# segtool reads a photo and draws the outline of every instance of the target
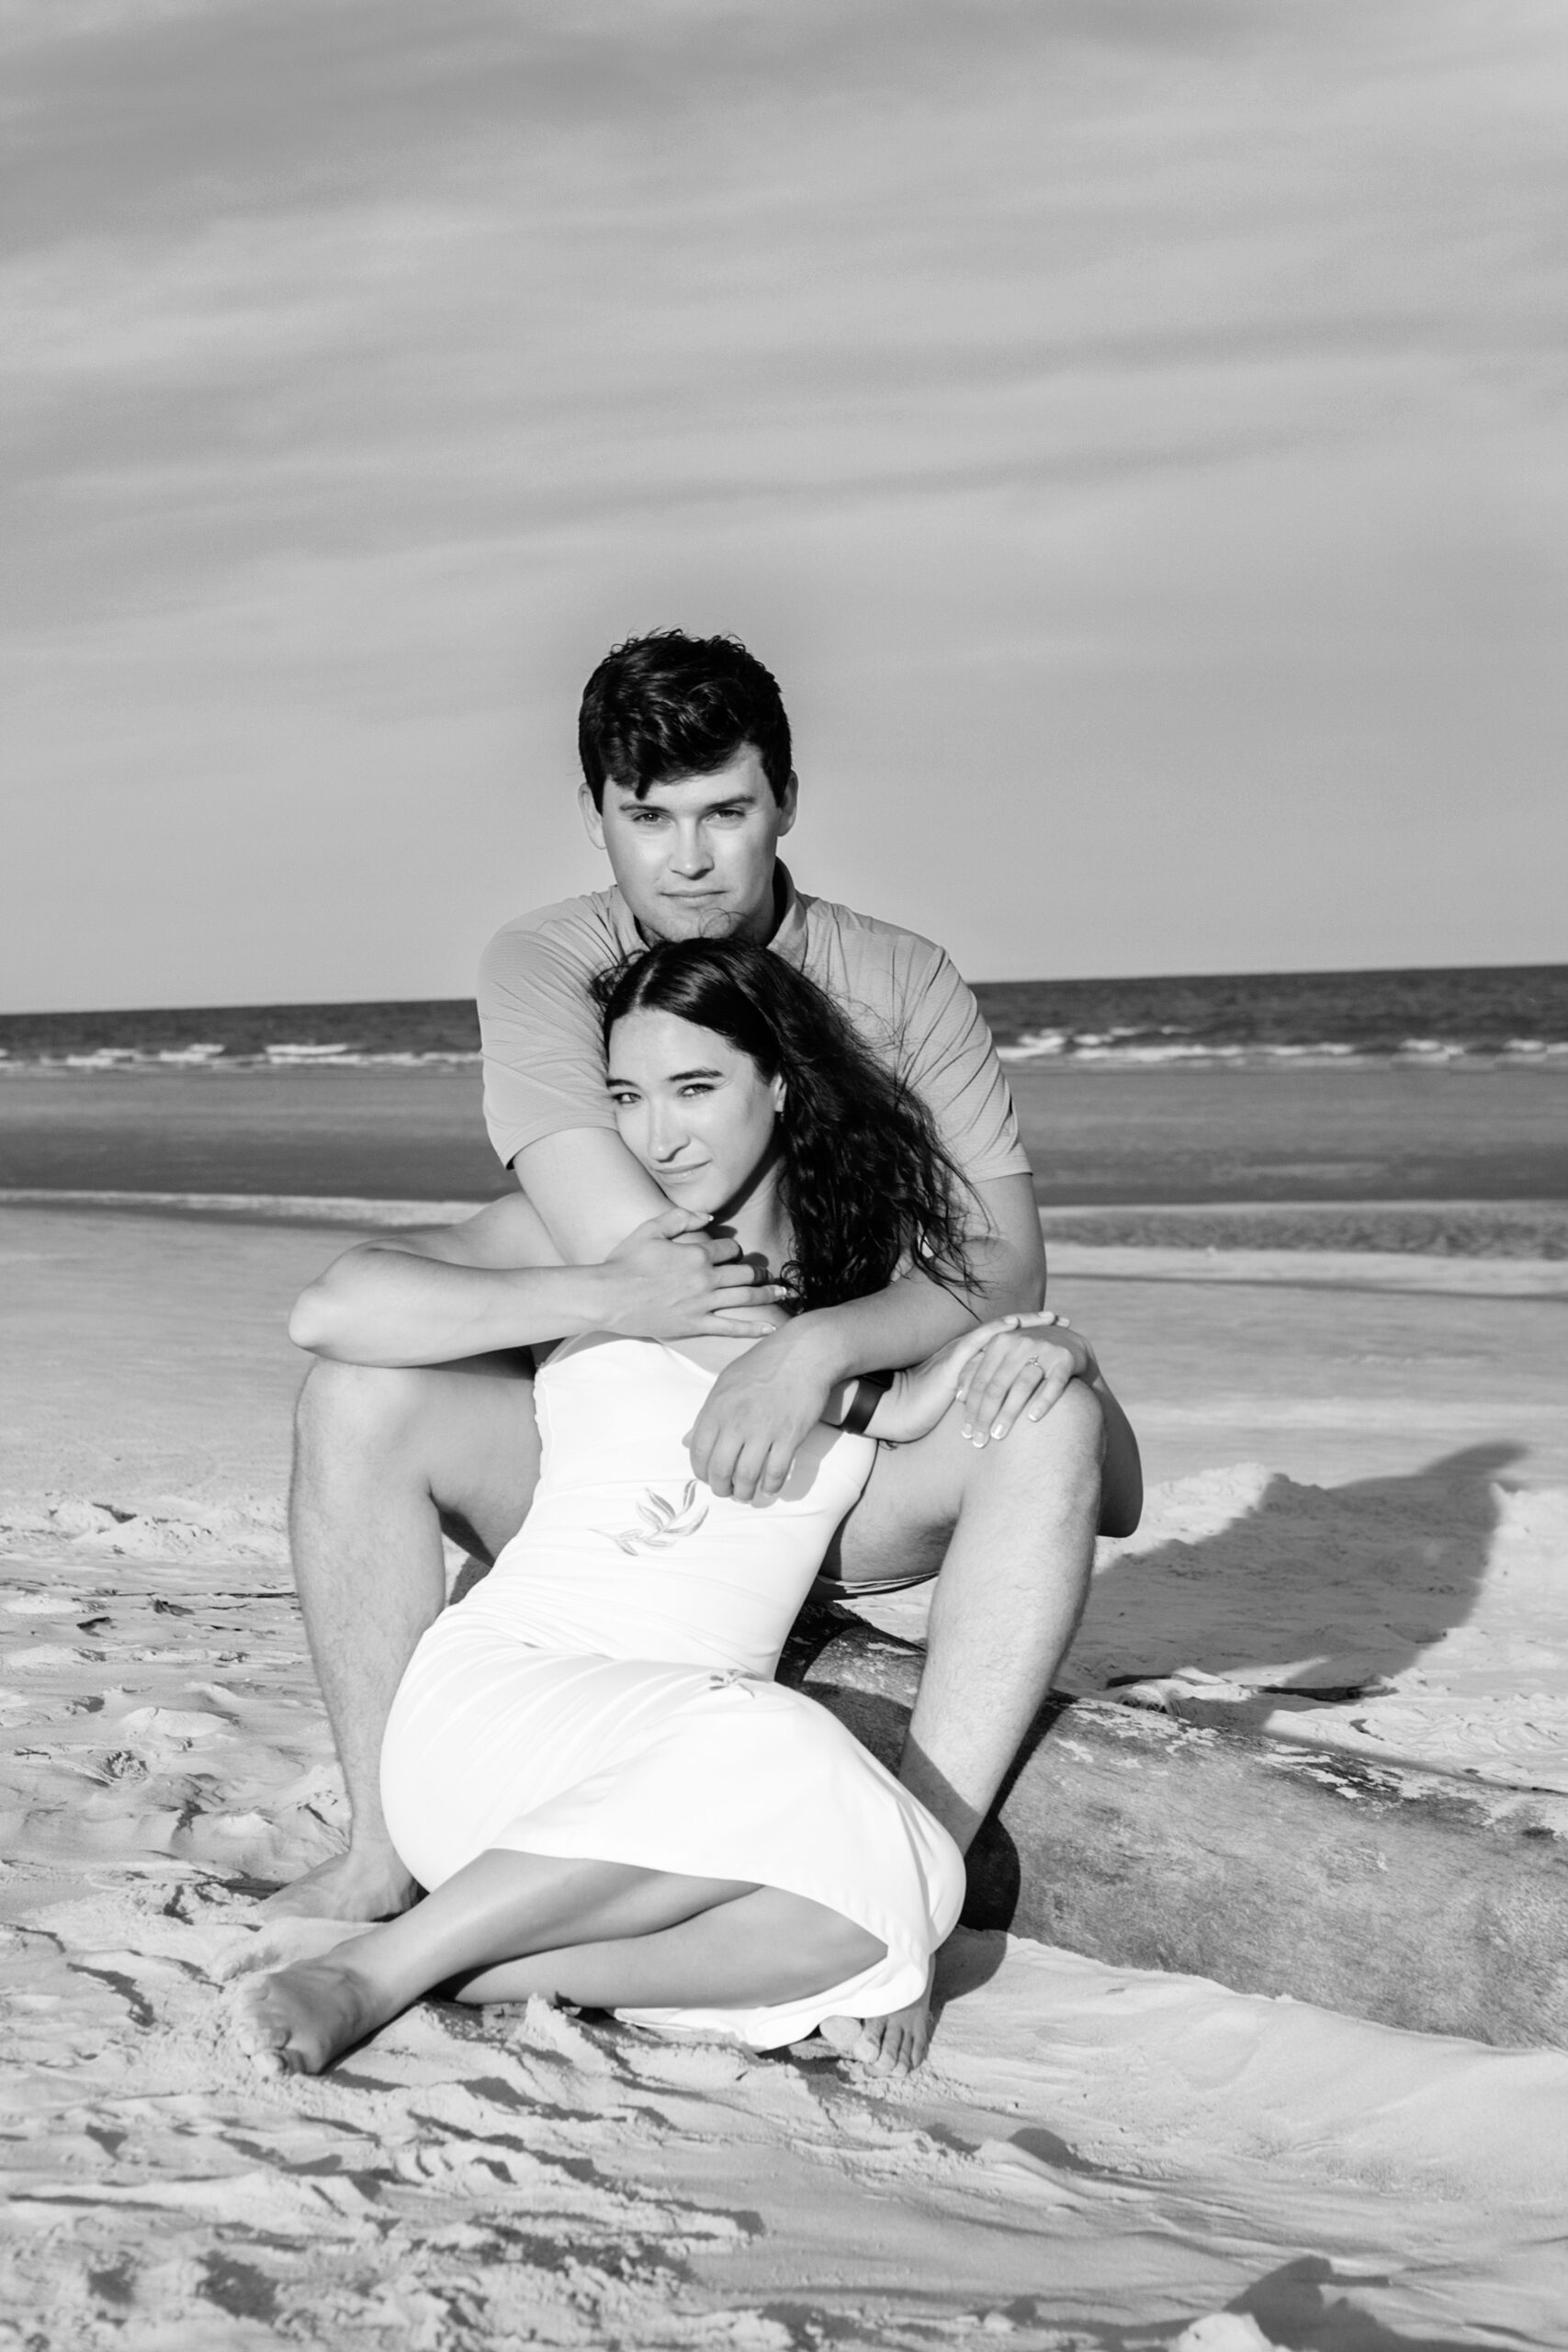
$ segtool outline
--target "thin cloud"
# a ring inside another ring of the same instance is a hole
[[[608,616],[709,579],[744,605],[749,566],[769,620],[797,594],[832,615],[818,658],[857,677],[904,675],[895,639],[931,680],[992,668],[996,644],[1047,647],[1054,670],[1198,666],[1246,698],[1238,648],[1282,633],[1326,696],[1348,653],[1318,583],[1337,567],[1350,583],[1348,637],[1393,657],[1447,529],[1476,572],[1549,580],[1551,438],[1561,407],[1562,17],[1528,0],[1325,0],[1322,6],[1028,0],[207,0],[62,4],[6,17],[12,194],[0,253],[6,463],[17,488],[7,628],[29,684],[9,756],[22,776],[93,778],[104,739],[79,707],[81,664],[107,665],[127,794],[232,760],[249,641],[267,645],[279,766],[311,761],[336,662],[345,709],[382,693],[399,698],[409,644],[431,647],[427,695],[455,695],[475,634],[496,662],[562,609]],[[1001,695],[981,711],[981,772],[1009,769],[1025,717]],[[1238,755],[1213,718],[1185,712],[1184,772]],[[1466,625],[1430,616],[1427,659],[1447,695]],[[320,772],[326,808],[355,766],[351,726]],[[906,791],[936,790],[936,755],[914,728]]]

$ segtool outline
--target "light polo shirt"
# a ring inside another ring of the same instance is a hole
[[[868,1047],[922,1100],[953,1163],[971,1183],[1029,1170],[1010,1092],[977,1002],[943,950],[922,937],[796,890],[781,865],[784,909],[769,946],[816,982],[846,1013]],[[484,1109],[491,1142],[503,1165],[541,1137],[573,1128],[614,1129],[598,1016],[588,991],[594,976],[646,945],[617,888],[538,909],[507,924],[484,950],[477,993],[484,1060]]]

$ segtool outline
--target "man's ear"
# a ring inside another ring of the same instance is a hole
[[[586,783],[579,786],[578,796],[580,810],[589,837],[594,847],[602,851],[606,848],[602,814]]]
[[[784,796],[779,804],[778,833],[782,836],[792,830],[797,811],[798,797],[798,779],[793,768],[787,780]]]

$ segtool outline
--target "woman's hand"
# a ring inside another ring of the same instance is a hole
[[[978,1448],[1007,1435],[1021,1414],[1034,1422],[1043,1419],[1075,1377],[1094,1381],[1099,1369],[1090,1343],[1053,1311],[996,1318],[955,1340],[919,1365],[900,1373],[871,1419],[870,1434],[891,1442],[910,1442],[931,1430],[956,1399],[965,1407],[962,1434]]]

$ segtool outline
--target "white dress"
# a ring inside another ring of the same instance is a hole
[[[761,1883],[806,1896],[853,1919],[888,1947],[885,1960],[820,1996],[756,2007],[622,2011],[639,2023],[728,2035],[760,2049],[796,2041],[831,2014],[886,2015],[923,1992],[930,1956],[955,1925],[964,1889],[963,1859],[943,1828],[821,1705],[771,1680],[781,1648],[837,1526],[861,1492],[875,1451],[872,1442],[819,1425],[803,1444],[784,1493],[765,1506],[718,1498],[693,1478],[684,1442],[716,1375],[663,1343],[593,1334],[559,1349],[536,1383],[544,1463],[529,1517],[486,1579],[425,1633],[399,1689],[384,1739],[381,1790],[391,1837],[407,1869],[432,1890],[488,1849],[618,1861],[672,1872]]]

